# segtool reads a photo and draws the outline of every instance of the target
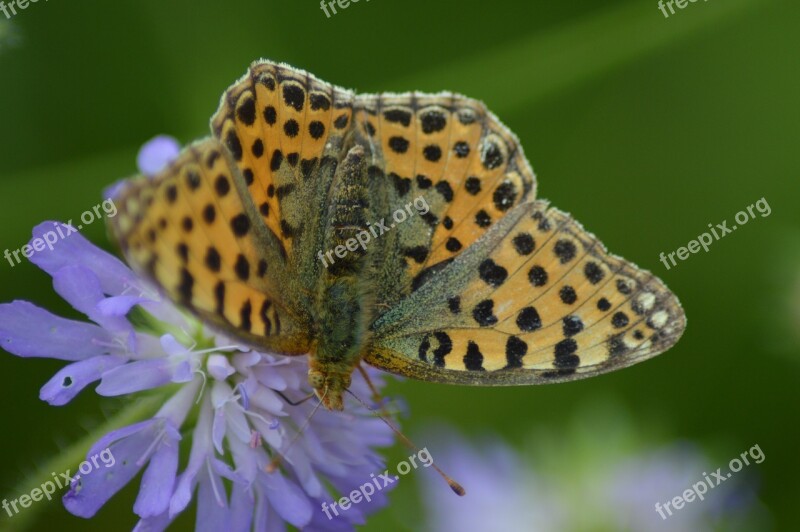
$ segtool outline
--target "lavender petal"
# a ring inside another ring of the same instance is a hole
[[[108,447],[114,457],[114,464],[106,469],[93,471],[89,474],[83,477],[77,482],[73,481],[71,488],[63,498],[63,503],[66,509],[74,515],[86,518],[93,517],[102,506],[116,493],[138,474],[143,465],[137,463],[139,459],[151,445],[154,437],[152,419],[149,427],[141,428],[147,422],[116,431],[117,434],[130,433],[118,440]],[[104,440],[115,434],[111,433]]]
[[[126,359],[118,356],[100,355],[67,365],[54,375],[40,390],[40,398],[54,406],[62,406],[70,401],[89,384],[100,379],[102,374],[110,369],[125,363]]]
[[[150,360],[141,360],[133,362],[114,368],[103,374],[101,383],[96,390],[98,394],[105,396],[117,396],[160,387],[172,381],[174,366],[172,362],[166,359],[152,359]]]
[[[180,151],[180,145],[177,140],[170,136],[164,135],[159,135],[146,142],[141,148],[137,156],[137,165],[141,173],[149,176],[153,176],[161,171],[173,160],[177,157]]]
[[[139,280],[129,268],[117,258],[94,245],[79,233],[74,232],[66,235],[55,244],[53,251],[47,250],[33,254],[30,260],[39,267],[52,276],[61,268],[71,265],[81,265],[90,269],[98,278],[104,293],[111,295],[121,295],[127,288],[140,284]],[[44,238],[45,234],[59,234],[57,229],[61,228],[61,235],[68,232],[59,222],[46,221],[33,228],[33,241],[37,238]]]
[[[0,304],[0,346],[14,355],[27,358],[31,357],[52,358],[63,360],[75,361],[110,353],[114,336],[96,325],[70,320],[57,316],[26,301],[15,301],[7,304]]]
[[[169,506],[169,501],[175,485],[179,456],[179,446],[180,436],[175,434],[165,436],[154,454],[142,478],[140,490],[134,506],[134,512],[142,518],[152,518],[166,513]]]

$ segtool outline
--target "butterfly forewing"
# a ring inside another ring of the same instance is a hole
[[[251,198],[268,229],[275,235],[289,261],[303,265],[313,264],[313,256],[320,241],[317,226],[336,163],[341,159],[344,138],[351,126],[353,94],[324,82],[301,70],[268,62],[255,62],[245,76],[226,91],[219,110],[212,119],[212,131],[228,148],[246,182]]]
[[[193,311],[212,324],[252,345],[290,353],[305,352],[308,346],[296,317],[284,304],[278,282],[285,273],[279,247],[257,216],[252,202],[247,196],[242,177],[235,168],[227,150],[216,139],[207,139],[185,149],[174,163],[155,178],[142,177],[129,181],[118,196],[119,214],[110,220],[111,230],[133,267],[157,283],[172,299]]]

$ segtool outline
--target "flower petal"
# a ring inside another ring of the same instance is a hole
[[[252,491],[242,484],[237,483],[233,483],[231,494],[231,499],[229,513],[229,521],[226,530],[232,532],[250,532],[255,504],[255,500]]]
[[[0,346],[7,351],[21,357],[39,357],[75,361],[112,352],[110,346],[114,339],[112,335],[96,325],[67,319],[57,316],[26,301],[15,301],[7,304],[0,304]]]
[[[150,419],[120,428],[108,433],[95,443],[90,450],[88,455],[98,454],[105,449],[110,448],[113,443],[119,440],[121,440],[146,429],[158,421],[157,419],[152,418]]]
[[[142,518],[155,517],[165,513],[168,509],[169,503],[175,484],[178,465],[180,436],[173,429],[164,436],[157,449],[153,455],[141,481],[140,490],[134,505],[134,512]]]
[[[52,276],[60,269],[69,265],[82,265],[93,271],[98,278],[105,294],[112,295],[119,295],[132,286],[137,286],[141,283],[132,271],[117,258],[96,246],[89,241],[79,233],[73,232],[58,240],[53,251],[35,253],[29,260]],[[57,234],[58,229],[62,229],[62,234],[67,232],[60,223],[49,221],[40,224],[33,229],[33,239],[40,238],[47,240],[46,234],[51,235]]]
[[[283,391],[287,389],[288,385],[282,374],[276,371],[270,366],[262,365],[253,370],[253,373],[263,385],[274,390]]]
[[[174,493],[170,501],[169,513],[173,517],[184,510],[191,500],[198,474],[206,462],[208,456],[212,451],[212,442],[210,437],[212,412],[210,401],[207,396],[202,403],[197,425],[193,433],[192,446],[188,463],[185,469],[178,479]]]
[[[101,355],[67,365],[54,375],[40,390],[40,398],[54,406],[62,406],[70,401],[84,388],[89,384],[100,379],[102,374],[112,368],[125,363],[126,359],[122,357],[105,355]]]
[[[194,377],[194,370],[192,364],[189,360],[185,360],[175,365],[173,373],[171,380],[176,383],[186,383],[192,381]]]
[[[265,494],[271,505],[283,519],[296,527],[301,528],[310,522],[312,515],[312,508],[309,499],[297,485],[284,477],[279,471],[272,474],[259,477],[260,483],[265,489]]]
[[[210,374],[217,380],[225,380],[236,372],[235,368],[230,363],[227,357],[219,354],[211,354],[207,360],[207,367]]]
[[[127,295],[120,296],[114,296],[105,298],[97,304],[97,308],[103,315],[108,316],[125,317],[133,307],[144,302],[149,302],[149,299],[137,296]]]
[[[165,513],[159,516],[140,520],[134,528],[132,532],[163,532],[167,529],[174,519],[174,517],[170,517],[168,513]]]
[[[229,439],[229,445],[236,467],[236,472],[241,478],[244,484],[249,486],[255,480],[258,475],[263,473],[258,461],[262,455],[249,446],[249,443],[244,443],[235,438]]]
[[[54,288],[59,295],[76,309],[84,314],[96,323],[111,331],[117,332],[122,331],[129,332],[134,329],[124,317],[114,317],[106,315],[99,310],[98,306],[105,298],[99,280],[93,272],[85,267],[79,266],[65,266],[53,274],[53,282]]]
[[[166,334],[160,337],[161,345],[164,351],[167,355],[172,356],[184,354],[190,351],[182,344],[171,334]]]
[[[212,440],[218,453],[223,454],[224,451],[222,447],[223,441],[226,431],[226,420],[225,411],[224,407],[215,410],[212,432]]]
[[[137,165],[141,173],[152,176],[160,172],[173,160],[177,157],[180,151],[180,145],[176,139],[170,136],[164,135],[159,135],[146,142],[140,149],[137,156]]]
[[[108,439],[113,435],[127,434],[127,436],[117,440],[108,447],[114,458],[114,464],[100,472],[94,471],[73,483],[69,491],[63,498],[63,504],[70,513],[79,517],[90,518],[117,492],[136,476],[143,465],[137,464],[137,460],[143,455],[153,442],[154,434],[153,419],[149,421],[121,429],[106,436],[104,440]],[[92,450],[98,447],[99,441]],[[149,427],[143,426],[149,423]]]
[[[117,396],[160,387],[173,381],[174,365],[169,359],[152,359],[135,361],[112,369],[104,374],[101,382],[96,390],[98,394],[105,396]]]
[[[225,490],[220,479],[213,474],[209,472],[208,468],[203,468],[200,478],[197,495],[197,501],[196,532],[217,532],[221,530],[227,530],[226,525],[229,520],[229,509]]]
[[[260,387],[254,392],[256,393],[249,394],[249,400],[252,405],[269,413],[275,415],[285,415],[284,408],[286,406],[286,402],[279,397],[273,390],[264,387]],[[292,396],[290,399],[294,399]]]
[[[190,411],[195,405],[195,398],[203,382],[202,377],[198,374],[192,383],[183,386],[167,400],[159,410],[155,417],[159,418],[163,418],[171,421],[171,426],[177,427],[181,427]]]

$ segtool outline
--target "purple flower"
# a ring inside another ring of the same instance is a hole
[[[159,172],[177,157],[180,151],[180,145],[176,139],[170,136],[164,135],[160,135],[155,137],[143,145],[137,156],[137,165],[141,172],[146,175],[153,176]]]
[[[142,174],[152,177],[158,173],[174,160],[177,158],[180,152],[180,143],[174,138],[167,135],[159,135],[146,142],[140,149],[137,155],[137,166]],[[122,179],[105,188],[102,194],[104,199],[116,198],[128,180]]]
[[[302,357],[286,357],[244,349],[205,328],[203,324],[174,307],[114,257],[96,247],[79,234],[72,234],[49,252],[35,254],[30,260],[52,276],[55,291],[90,321],[78,321],[59,317],[24,300],[0,305],[0,347],[17,356],[58,358],[69,362],[40,390],[40,397],[53,405],[64,405],[93,382],[99,395],[118,396],[147,391],[150,396],[160,394],[161,406],[153,416],[104,435],[87,454],[87,458],[107,448],[115,460],[95,473],[73,481],[62,502],[73,515],[89,518],[141,471],[143,477],[133,510],[140,518],[136,531],[161,531],[197,497],[197,530],[282,530],[288,525],[307,529],[331,528],[349,530],[365,521],[365,516],[386,504],[385,492],[329,523],[320,505],[350,491],[384,468],[383,459],[374,449],[393,444],[393,432],[365,408],[348,397],[344,413],[319,409],[294,445],[289,444],[314,407],[315,400],[292,406],[283,397],[296,401],[312,393],[307,381],[307,360]],[[371,392],[361,375],[356,371],[351,388],[357,396],[368,397]],[[269,474],[265,469],[277,454],[284,456],[279,469]],[[51,229],[51,221],[34,228],[34,239]],[[379,372],[370,370],[370,377],[379,388],[383,384]],[[182,451],[189,461],[180,462]]]
[[[762,529],[767,519],[744,470],[707,491],[703,500],[695,499],[662,518],[655,508],[656,502],[663,504],[682,494],[721,465],[726,469],[726,460],[710,460],[694,446],[681,443],[653,449],[636,443],[634,430],[609,420],[612,416],[595,416],[595,424],[585,415],[578,423],[582,428],[566,434],[537,433],[523,452],[517,452],[504,443],[494,440],[471,444],[452,432],[438,432],[439,452],[437,463],[448,471],[454,471],[469,491],[465,498],[454,497],[433,478],[420,475],[424,504],[427,508],[426,529],[435,531],[526,530],[554,531],[575,530],[639,530],[666,531],[743,530]]]

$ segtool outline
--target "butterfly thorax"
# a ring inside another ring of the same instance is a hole
[[[314,315],[317,333],[316,348],[311,354],[309,365],[309,382],[328,409],[342,410],[342,394],[350,385],[352,372],[359,361],[362,348],[366,340],[370,318],[370,297],[362,274],[370,256],[368,245],[356,245],[358,234],[366,229],[370,211],[366,167],[363,148],[355,145],[347,154],[335,173],[330,191],[328,212],[324,216],[323,247],[322,254],[330,252],[326,261],[319,260],[320,273]]]

